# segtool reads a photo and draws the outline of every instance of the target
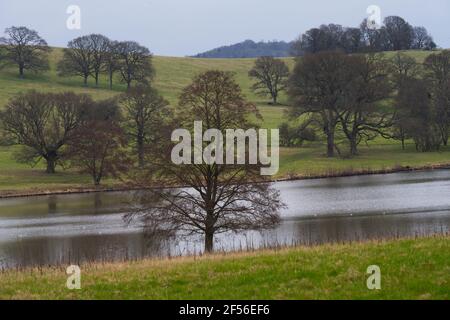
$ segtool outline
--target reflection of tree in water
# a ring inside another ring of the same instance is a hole
[[[48,202],[47,200],[48,208],[48,213],[51,214],[55,214],[57,210],[57,197],[55,195],[51,195],[49,196],[48,197]]]
[[[98,192],[94,194],[94,207],[95,213],[98,213],[102,206],[102,194]]]

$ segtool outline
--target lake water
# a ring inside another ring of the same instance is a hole
[[[264,233],[250,232],[243,234],[223,234],[216,238],[215,250],[241,250],[282,245],[356,241],[360,240],[448,233],[450,229],[450,170],[430,171],[281,182],[275,184],[288,208],[282,211],[282,224]],[[191,254],[199,254],[202,250],[202,239],[192,238],[167,241],[145,237],[140,224],[125,225],[122,218],[131,194],[124,192],[90,194],[54,195],[25,198],[0,199],[0,269],[20,266],[65,264],[87,261],[105,261]]]

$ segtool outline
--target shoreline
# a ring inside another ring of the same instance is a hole
[[[292,181],[311,180],[317,179],[346,177],[370,175],[389,174],[404,172],[411,172],[431,170],[441,170],[450,169],[450,163],[446,164],[441,164],[420,166],[416,167],[406,166],[397,166],[392,168],[378,169],[369,169],[353,170],[353,169],[330,171],[322,174],[306,175],[288,175],[267,181],[269,183]],[[31,197],[35,197],[51,195],[66,195],[79,194],[102,193],[121,192],[145,190],[147,188],[126,187],[120,186],[122,187],[76,188],[69,188],[65,190],[57,190],[27,191],[23,192],[17,191],[10,191],[0,192],[0,199],[24,198]]]

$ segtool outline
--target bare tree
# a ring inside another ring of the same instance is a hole
[[[345,87],[350,83],[351,79],[347,71],[347,64],[345,60],[349,58],[344,53],[331,51],[333,52],[321,52],[314,54],[307,54],[303,58],[298,60],[289,81],[288,93],[291,99],[293,105],[291,117],[297,118],[305,114],[313,114],[316,124],[322,128],[327,138],[327,157],[334,157],[336,125],[340,122],[338,111],[343,104]]]
[[[289,68],[282,60],[271,57],[260,57],[255,61],[255,65],[249,72],[250,77],[256,80],[252,87],[253,90],[258,94],[263,96],[270,95],[275,106],[280,92],[286,89],[286,83],[289,76]]]
[[[111,41],[106,37],[102,35],[98,34],[92,34],[86,37],[90,38],[89,39],[91,44],[90,44],[92,55],[92,76],[94,77],[96,86],[98,86],[99,74],[101,73],[105,63],[106,63],[109,51]]]
[[[50,50],[45,40],[41,38],[37,32],[24,27],[13,27],[15,26],[5,29],[7,36],[0,38],[0,43],[5,49],[4,59],[10,63],[17,65],[19,70],[19,75],[22,79],[24,76],[24,70],[29,70],[35,72],[44,71],[49,69],[48,58],[48,54]]]
[[[70,75],[82,76],[84,85],[87,86],[88,77],[93,73],[94,67],[94,57],[91,40],[88,36],[83,36],[75,39],[69,42],[67,46],[64,50],[62,59],[58,64],[58,71],[61,76],[72,76]]]
[[[390,72],[394,79],[393,79],[397,88],[401,87],[403,81],[411,77],[415,77],[419,74],[420,70],[420,66],[414,58],[406,54],[398,51],[390,61],[389,66],[390,64]]]
[[[136,42],[130,41],[120,42],[117,47],[121,65],[120,70],[123,82],[127,84],[127,88],[129,89],[133,81],[141,83],[147,83],[154,73],[153,67],[151,61],[152,55],[148,48],[140,45]]]
[[[82,124],[74,131],[73,138],[68,143],[68,148],[66,158],[70,160],[73,165],[80,169],[80,172],[91,175],[94,185],[98,186],[103,178],[110,176],[116,177],[129,165],[125,150],[127,143],[124,131],[119,125],[120,119],[120,114],[118,106],[114,100],[105,100],[96,103],[89,111]]]
[[[25,94],[20,94],[9,101],[5,110],[1,112],[0,117],[4,130],[15,138],[17,143],[26,147],[25,152],[21,154],[25,160],[37,162],[43,157],[47,163],[47,173],[54,173],[56,164],[62,157],[61,150],[73,137],[74,132],[80,124],[86,111],[92,104],[91,99],[85,95],[79,95],[69,92],[58,94],[48,94],[31,91]]]
[[[396,99],[396,105],[402,117],[401,119],[403,127],[408,136],[412,137],[416,145],[418,151],[426,152],[439,150],[442,143],[442,138],[438,121],[441,116],[433,104],[429,90],[429,85],[426,80],[420,79],[409,78],[401,86]]]
[[[107,50],[104,61],[103,66],[108,75],[109,81],[109,88],[112,89],[113,87],[113,81],[114,75],[116,72],[120,70],[120,59],[118,49],[119,42],[117,41],[110,41],[108,45]]]
[[[426,74],[426,79],[430,82],[431,86],[430,93],[435,107],[439,115],[438,123],[441,133],[443,145],[448,145],[450,126],[450,50],[445,50],[440,53],[432,54],[427,57],[424,63],[424,67]]]
[[[157,143],[160,138],[160,133],[161,119],[167,119],[171,113],[169,108],[169,104],[164,98],[160,96],[156,90],[148,86],[143,85],[139,85],[130,89],[120,97],[120,102],[126,112],[125,116],[127,120],[127,132],[135,142],[138,156],[138,162],[141,169],[144,165],[145,151],[146,145]]]
[[[342,94],[345,98],[342,106],[338,106],[336,112],[339,116],[339,122],[345,135],[349,141],[350,149],[350,155],[353,156],[357,154],[357,146],[362,141],[368,141],[373,139],[379,135],[390,137],[386,130],[392,126],[393,112],[380,107],[380,103],[389,97],[392,90],[388,80],[389,75],[387,66],[388,64],[381,54],[369,54],[367,55],[357,55],[346,57],[345,60],[346,67],[341,71],[348,73],[348,78],[344,76],[343,79],[350,79],[346,86],[343,86]]]
[[[265,183],[256,183],[264,181],[259,174],[259,166],[247,164],[208,164],[203,161],[199,164],[186,164],[176,165],[170,160],[173,144],[169,143],[164,149],[157,152],[153,164],[157,170],[139,174],[134,182],[141,186],[158,184],[162,181],[167,185],[177,185],[187,187],[178,189],[153,189],[149,191],[153,201],[126,217],[130,219],[137,215],[141,217],[147,226],[163,228],[167,231],[204,235],[205,252],[213,252],[214,235],[224,232],[271,228],[279,222],[278,210],[282,206],[278,192]],[[250,113],[257,112],[255,106],[245,101],[239,87],[229,73],[218,71],[209,71],[196,77],[191,85],[185,88],[180,98],[180,106],[183,111],[174,126],[192,130],[194,120],[203,120],[203,131],[214,128],[223,132],[227,129],[246,129],[252,126],[248,120]],[[155,179],[155,171],[160,174],[159,179]],[[221,141],[215,140],[218,146]]]

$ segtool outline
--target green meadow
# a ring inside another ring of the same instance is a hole
[[[434,237],[427,238],[345,244],[340,244],[238,253],[167,259],[81,265],[81,290],[69,290],[66,286],[67,277],[65,268],[60,267],[4,271],[0,275],[0,299],[193,299],[240,299],[244,300],[257,299],[430,299],[446,300],[450,299],[450,264],[450,237]],[[375,265],[380,268],[381,290],[369,290],[367,286],[367,267]]]
[[[417,153],[412,143],[408,144],[406,150],[401,149],[399,142],[380,138],[360,146],[359,156],[349,159],[327,159],[324,155],[325,148],[322,142],[309,143],[300,148],[281,148],[280,171],[275,178],[334,175],[342,173],[381,170],[389,170],[400,167],[426,167],[446,164],[450,164],[450,147],[444,148],[441,152],[427,153]],[[247,72],[253,67],[254,59],[203,59],[164,57],[155,56],[153,61],[156,72],[153,84],[173,106],[177,105],[178,97],[183,87],[187,86],[195,75],[207,70],[216,69],[234,72],[236,79],[248,100],[257,105],[264,119],[258,124],[265,128],[275,128],[287,118],[285,114],[287,99],[283,94],[280,99],[281,106],[273,106],[268,104],[269,99],[255,95],[250,89],[252,84]],[[113,90],[109,90],[106,77],[102,78],[97,88],[91,78],[88,87],[83,87],[81,77],[58,77],[56,70],[56,65],[62,55],[62,49],[54,48],[50,57],[50,71],[39,75],[27,73],[25,79],[19,79],[16,68],[4,68],[0,70],[0,109],[4,106],[13,95],[33,89],[52,92],[71,91],[90,94],[94,99],[105,99],[119,94],[126,89],[116,78]],[[65,190],[92,187],[91,179],[87,176],[78,174],[75,170],[64,170],[58,166],[58,173],[54,175],[45,174],[42,163],[34,167],[14,161],[14,152],[18,146],[0,146],[0,194],[43,191]],[[412,51],[408,53],[413,56],[420,62],[430,53],[424,52]],[[104,180],[104,187],[111,187],[117,185],[118,181]],[[294,58],[285,59],[291,69],[294,64]],[[395,53],[386,53],[389,57]]]

